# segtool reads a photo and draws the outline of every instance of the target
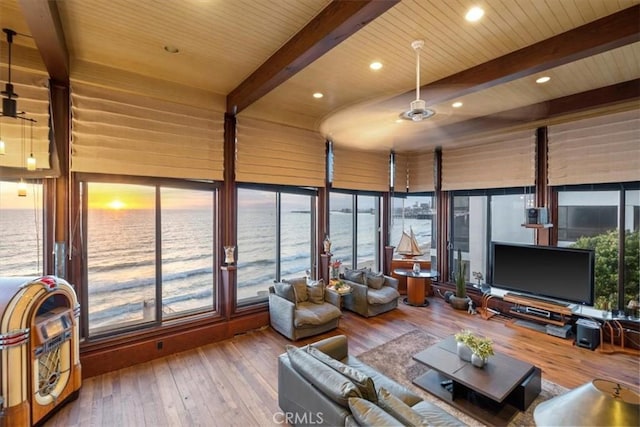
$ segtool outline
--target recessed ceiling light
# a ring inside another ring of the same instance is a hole
[[[169,53],[174,54],[175,54],[179,53],[179,49],[177,47],[170,45],[166,45],[165,47],[164,45],[164,50]]]
[[[317,99],[319,99],[323,97],[324,96],[323,93],[317,92],[313,94],[313,97]]]
[[[373,62],[370,64],[370,68],[373,70],[378,70],[382,68],[382,63],[378,62]]]
[[[480,20],[483,16],[485,11],[481,8],[476,6],[477,7],[472,7],[467,13],[465,16],[465,19],[470,22],[476,22]]]
[[[452,105],[453,108],[458,108],[462,107],[463,103],[459,101],[455,102]]]
[[[546,76],[544,76],[537,79],[536,78],[536,83],[543,84],[541,83],[545,83],[549,81],[550,81],[550,77]]]
[[[402,123],[405,122],[401,119],[397,119],[396,118],[395,123]]]

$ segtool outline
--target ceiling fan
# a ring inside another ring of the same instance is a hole
[[[420,52],[424,45],[424,40],[415,40],[410,44],[416,53],[416,99],[410,103],[410,109],[401,113],[400,118],[417,122],[430,118],[436,114],[434,110],[426,108],[426,102],[420,98]]]

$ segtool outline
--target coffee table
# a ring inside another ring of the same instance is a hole
[[[483,368],[478,368],[458,357],[456,351],[456,342],[454,336],[451,336],[413,356],[413,359],[432,368],[424,374],[413,380],[413,383],[458,409],[488,425],[506,425],[517,412],[526,410],[541,390],[541,370],[536,366],[502,354],[491,356]]]

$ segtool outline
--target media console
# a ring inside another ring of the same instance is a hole
[[[564,304],[534,298],[530,298],[522,295],[510,293],[506,293],[503,297],[503,301],[516,304],[509,309],[509,314],[519,319],[515,319],[511,322],[513,326],[527,328],[565,339],[572,337],[572,328],[571,324],[573,312],[569,306]]]

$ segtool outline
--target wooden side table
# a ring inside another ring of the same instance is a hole
[[[429,301],[425,296],[425,289],[428,282],[433,278],[438,277],[438,272],[434,270],[422,270],[419,272],[415,272],[411,269],[395,269],[394,273],[407,278],[407,297],[402,300],[405,304],[414,306],[425,307],[429,305]]]

